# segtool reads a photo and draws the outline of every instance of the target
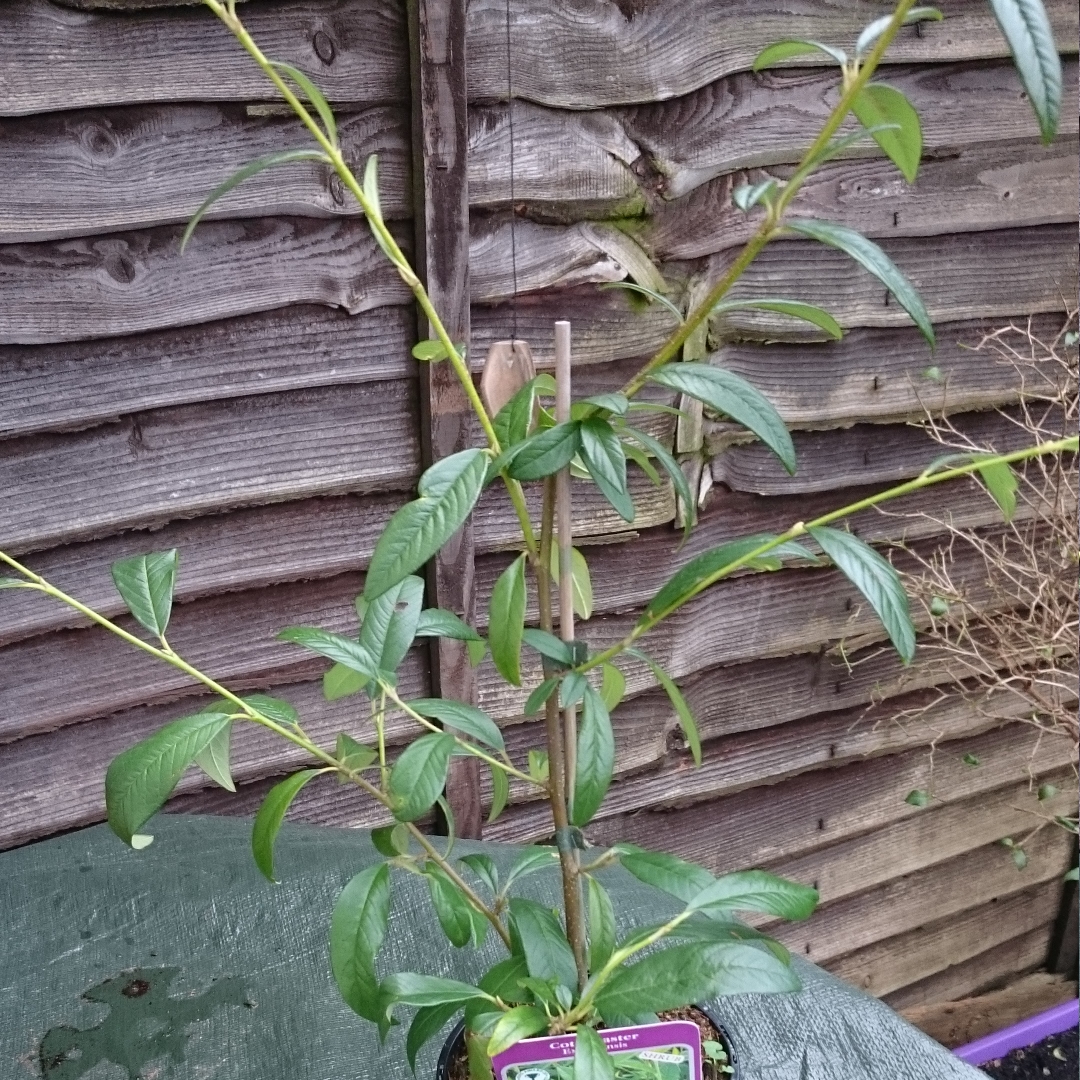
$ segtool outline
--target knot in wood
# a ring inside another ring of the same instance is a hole
[[[313,41],[313,47],[316,54],[323,63],[328,66],[332,64],[336,56],[336,49],[332,39],[325,31],[319,30],[314,34]]]

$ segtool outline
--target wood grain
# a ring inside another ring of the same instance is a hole
[[[7,392],[0,399],[0,439],[42,432],[82,429],[115,420],[133,412],[289,390],[403,379],[415,376],[417,368],[409,352],[415,339],[415,320],[410,306],[387,307],[353,316],[337,310],[314,306],[299,306],[202,324],[177,332],[172,329],[104,339],[46,345],[0,345],[0,374]]]
[[[275,100],[277,95],[260,70],[247,60],[229,32],[210,11],[197,8],[125,15],[65,10],[45,0],[11,0],[0,8],[0,108],[9,115],[142,102]],[[274,0],[250,7],[244,14],[245,25],[267,55],[296,66],[309,75],[332,102],[371,103],[402,102],[409,97],[404,10],[397,3],[381,2],[357,5],[346,0]]]
[[[249,115],[242,105],[186,104],[75,111],[0,121],[0,138],[6,150],[0,166],[0,181],[8,194],[0,208],[0,243],[27,242],[129,230],[186,221],[215,187],[244,165],[271,152],[315,145],[300,121],[289,117]],[[257,173],[213,205],[207,219],[290,215],[329,217],[359,214],[359,206],[328,167],[312,162],[298,162]],[[343,152],[359,173],[369,154],[378,154],[381,204],[385,218],[397,219],[412,216],[407,113],[399,107],[379,107],[356,114],[340,114],[336,121]]]
[[[330,494],[409,489],[419,471],[414,381],[308,390],[134,414],[117,423],[103,425],[83,433],[34,436],[0,443],[0,517],[5,550],[28,551],[241,506]]]
[[[681,6],[679,19],[671,19],[670,7],[660,0],[626,6],[599,0],[566,0],[541,6],[519,0],[510,7],[510,60],[516,96],[568,109],[594,108],[625,102],[660,100],[685,94],[736,71],[748,70],[764,43],[787,38],[808,38],[847,45],[869,19],[892,10],[882,3],[867,5],[848,0],[809,4],[784,0],[741,0],[718,6],[706,0],[690,0]],[[891,62],[964,60],[1007,55],[1006,46],[988,10],[975,0],[959,0],[950,6],[947,21],[903,29],[888,53]],[[506,5],[499,0],[474,0],[469,9],[470,96],[482,99],[507,96]],[[1071,4],[1053,0],[1048,5],[1059,48],[1068,51],[1075,47],[1076,13]]]
[[[411,300],[411,295],[376,245],[364,221],[299,218],[264,218],[206,223],[196,230],[183,258],[179,256],[180,227],[172,227],[38,244],[16,244],[0,246],[0,343],[28,344],[73,341],[187,325],[304,303],[319,303],[343,308],[351,314]]]

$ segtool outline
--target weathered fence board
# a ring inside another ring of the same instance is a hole
[[[606,0],[561,0],[547,4],[513,3],[510,10],[510,60],[516,96],[569,109],[592,108],[626,102],[662,100],[686,93],[736,71],[747,70],[766,43],[787,38],[809,38],[848,46],[868,20],[889,9],[881,2],[868,5],[851,0],[809,4],[796,0],[743,0],[717,5],[709,0],[690,0],[681,6],[677,20],[664,2],[611,3]],[[1006,55],[1006,46],[988,8],[977,0],[954,0],[944,22],[903,29],[889,53],[890,62],[963,60]],[[469,9],[469,95],[478,99],[507,96],[507,9],[503,0],[474,0]],[[1076,11],[1066,0],[1048,0],[1058,46],[1067,52],[1076,47]]]
[[[409,303],[411,294],[378,248],[364,221],[299,218],[263,218],[206,223],[196,231],[183,258],[179,257],[180,226],[72,240],[0,246],[0,343],[39,343],[73,341],[198,323],[303,303],[318,303],[341,307],[353,315],[380,306]]]
[[[176,101],[245,101],[275,99],[276,93],[211,11],[198,8],[120,16],[67,10],[44,0],[8,0],[0,9],[0,111],[12,115],[128,103]],[[271,4],[254,4],[244,13],[245,24],[269,57],[298,66],[312,77],[332,102],[372,103],[407,101],[409,90],[404,6],[388,0],[359,4],[346,0],[279,0]]]
[[[0,211],[0,243],[39,241],[170,224],[188,219],[211,191],[241,167],[270,152],[315,144],[299,120],[276,116],[249,116],[242,106],[184,104],[81,111],[0,121],[0,138],[6,150],[0,165],[0,184],[7,194]],[[327,167],[313,162],[298,162],[257,173],[214,204],[207,218],[297,215],[324,217],[359,214],[359,206]],[[359,168],[371,153],[378,153],[381,206],[387,219],[412,216],[407,114],[403,108],[379,107],[359,113],[338,115],[338,133],[346,157]]]
[[[319,306],[300,306],[197,325],[180,334],[169,330],[99,340],[42,345],[0,345],[0,376],[7,392],[0,398],[0,439],[47,431],[76,430],[111,421],[132,412],[288,390],[409,378],[417,373],[410,351],[415,335],[415,319],[411,306],[385,307],[355,316]]]
[[[415,385],[411,380],[367,385],[298,391],[138,414],[82,433],[34,436],[0,443],[0,512],[3,543],[13,550],[38,549],[248,504],[275,502],[321,494],[408,489],[418,474]]]

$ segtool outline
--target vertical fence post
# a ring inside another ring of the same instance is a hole
[[[408,0],[412,73],[412,125],[416,264],[435,306],[454,341],[469,344],[470,331],[468,258],[469,244],[465,40],[466,0]],[[422,364],[420,398],[423,447],[426,465],[472,445],[473,427],[469,405],[448,364]],[[429,574],[429,598],[473,623],[474,609],[474,548],[471,520],[437,556]],[[447,782],[447,795],[460,836],[479,837],[482,823],[477,759],[454,757]],[[475,700],[475,680],[463,642],[433,638],[432,657],[437,692],[469,703]],[[431,336],[427,320],[421,317],[420,337]]]

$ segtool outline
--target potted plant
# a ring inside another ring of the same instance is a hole
[[[345,1001],[384,1035],[412,1007],[406,1046],[409,1059],[459,1015],[462,1033],[444,1055],[441,1076],[524,1080],[701,1077],[731,1075],[735,1066],[719,1020],[702,1041],[700,1016],[688,1023],[688,1008],[723,994],[791,992],[800,986],[784,946],[738,921],[740,911],[801,920],[815,909],[816,891],[756,869],[716,877],[674,856],[625,845],[602,851],[588,847],[582,832],[599,809],[613,775],[615,744],[610,715],[626,685],[617,661],[631,656],[647,665],[671,698],[694,758],[701,756],[697,727],[675,683],[638,645],[648,632],[712,584],[737,572],[768,572],[791,560],[831,561],[861,590],[905,662],[914,654],[915,632],[903,586],[889,561],[836,523],[856,511],[952,478],[977,474],[1007,517],[1014,506],[1012,464],[1037,455],[1078,450],[1075,436],[1006,455],[966,454],[933,464],[914,480],[773,535],[747,536],[696,556],[670,577],[624,639],[594,650],[574,634],[574,590],[586,588],[588,565],[572,543],[569,508],[570,471],[589,477],[628,523],[635,518],[626,480],[628,459],[658,481],[664,473],[680,496],[691,529],[695,498],[665,444],[631,421],[663,407],[636,400],[647,383],[685,394],[747,429],[795,471],[793,441],[772,405],[746,381],[710,364],[679,359],[712,314],[739,306],[780,311],[837,338],[843,332],[827,311],[789,298],[730,299],[731,288],[762,249],[778,236],[800,235],[844,250],[889,289],[933,346],[933,328],[918,293],[879,247],[847,227],[789,214],[792,201],[811,172],[859,139],[873,138],[911,182],[922,154],[918,115],[898,90],[870,79],[902,24],[943,17],[908,0],[864,29],[852,55],[822,43],[785,40],[762,51],[756,70],[815,51],[838,63],[843,81],[839,100],[790,179],[738,188],[733,201],[761,221],[742,252],[697,308],[685,313],[645,286],[629,286],[670,308],[678,324],[664,346],[622,388],[575,402],[570,399],[569,327],[558,327],[558,377],[525,375],[499,400],[482,401],[464,359],[380,214],[376,159],[370,158],[360,180],[345,163],[329,104],[303,72],[265,57],[235,12],[235,0],[206,0],[303,121],[316,145],[266,155],[212,191],[189,225],[185,241],[211,204],[249,175],[294,160],[316,160],[332,168],[360,204],[378,244],[414,294],[435,332],[413,350],[420,362],[450,364],[474,410],[486,443],[439,460],[420,477],[418,497],[394,514],[376,546],[357,605],[360,632],[353,638],[310,627],[289,627],[279,636],[330,660],[323,687],[330,700],[365,694],[371,707],[370,739],[342,732],[332,750],[314,742],[289,703],[263,695],[239,696],[178,656],[166,638],[178,561],[176,550],[125,559],[112,566],[115,585],[152,642],[123,630],[0,551],[0,559],[19,576],[0,580],[0,588],[26,588],[60,600],[216,693],[214,705],[170,724],[115,758],[105,779],[109,825],[136,849],[152,840],[140,831],[192,763],[228,789],[230,734],[237,721],[258,724],[306,751],[314,764],[271,789],[255,820],[251,844],[258,868],[273,882],[275,837],[294,797],[313,778],[332,774],[380,801],[394,821],[371,836],[384,861],[355,875],[337,900],[330,929],[330,966]],[[420,637],[456,638],[478,663],[487,651],[506,683],[520,686],[524,648],[542,657],[543,680],[529,692],[525,713],[544,713],[546,743],[515,763],[492,719],[471,704],[443,699],[404,700],[393,673]],[[424,606],[421,568],[456,533],[490,483],[504,484],[521,524],[520,552],[494,586],[485,638],[453,612]],[[550,805],[554,845],[531,847],[504,872],[486,854],[453,855],[452,816],[442,794],[450,759],[471,754],[491,770],[494,818],[506,803],[511,780],[535,789]],[[473,983],[418,973],[380,970],[395,875],[402,872],[426,879],[436,920],[455,949],[498,937],[506,954]],[[1040,0],[990,0],[1011,44],[1045,136],[1052,137],[1060,93],[1060,69]],[[678,902],[669,920],[619,937],[603,870],[616,865]],[[544,872],[559,875],[563,900],[558,912],[522,894],[522,881]],[[390,709],[411,719],[418,734],[394,761],[387,752],[386,721]],[[439,805],[448,819],[450,838],[427,836],[415,823]],[[543,484],[542,520],[531,519],[522,486]],[[539,627],[524,626],[529,592],[538,598]],[[852,111],[862,124],[850,134],[837,134]]]

